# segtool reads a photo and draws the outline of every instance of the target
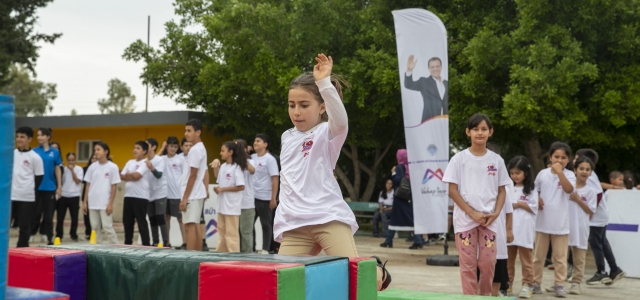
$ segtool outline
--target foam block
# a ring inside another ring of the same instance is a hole
[[[227,262],[205,263],[200,264],[198,300],[211,299],[255,299],[272,300],[305,299],[305,267],[300,264],[272,263],[262,262],[231,261]]]
[[[0,155],[0,165],[5,167],[0,169],[0,221],[0,251],[0,295],[5,294],[5,289],[7,285],[7,253],[9,238],[9,223],[11,211],[11,199],[12,171],[8,166],[12,166],[13,161],[13,157],[15,133],[14,127],[15,123],[14,112],[14,96],[0,95],[0,125]]]
[[[354,258],[349,258],[349,300],[373,300],[377,299],[377,263],[375,259],[363,257],[358,257]]]
[[[496,297],[482,296],[476,296],[456,294],[435,293],[427,292],[416,291],[395,289],[389,289],[378,293],[378,300],[441,300],[486,300],[493,299]],[[512,297],[509,299],[517,299]]]
[[[341,300],[347,300],[349,297],[349,280],[348,259],[345,258],[337,260],[309,265],[305,266],[306,285],[306,300],[322,300],[326,299]]]
[[[71,300],[82,300],[86,299],[86,287],[87,283],[86,276],[87,268],[85,251],[67,250],[51,248],[11,248],[9,252],[8,282],[10,286],[48,291],[55,291],[64,293],[70,296]]]
[[[6,300],[68,300],[70,299],[68,295],[63,293],[37,290],[24,288],[6,287]]]

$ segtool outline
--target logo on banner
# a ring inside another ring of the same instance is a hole
[[[217,233],[217,224],[216,220],[212,218],[207,224],[206,227],[206,238],[208,238],[212,236]],[[209,208],[204,210],[205,215],[215,215],[216,213],[215,209],[211,208]]]
[[[440,169],[435,170],[437,171],[430,170],[432,169],[427,169],[421,184],[425,184],[434,177],[441,181],[442,181],[443,175],[443,171]]]
[[[496,169],[495,164],[489,164],[487,168],[488,174],[490,176],[495,176],[497,172],[497,167]]]
[[[432,144],[430,144],[427,148],[427,150],[432,156],[436,154],[437,153],[437,149],[436,145]]]

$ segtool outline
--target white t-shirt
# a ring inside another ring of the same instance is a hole
[[[497,252],[496,259],[507,259],[508,257],[507,245],[506,214],[512,214],[513,212],[512,200],[513,182],[505,186],[505,190],[506,194],[503,208],[498,216],[494,222],[498,223],[498,230],[496,233],[496,244]]]
[[[255,201],[253,185],[253,174],[250,173],[248,169],[243,171],[245,189],[242,193],[241,209],[251,209],[255,208]],[[247,159],[247,163],[255,167],[254,163],[256,163],[251,159]]]
[[[35,176],[44,176],[44,168],[42,158],[32,150],[23,152],[16,149],[14,149],[13,167],[12,171],[11,194],[11,201],[35,202]]]
[[[221,164],[217,179],[218,186],[222,188],[229,187],[244,186],[245,184],[244,174],[240,167],[234,163],[232,164],[224,163]],[[218,212],[225,215],[241,215],[241,204],[243,200],[243,191],[237,191],[235,192],[223,192],[218,195]],[[191,152],[189,156],[191,156]]]
[[[125,185],[125,192],[124,196],[149,200],[150,196],[149,181],[145,176],[154,176],[150,172],[146,164],[146,159],[138,160],[133,159],[128,161],[121,173],[123,175],[127,173],[133,173],[137,172],[142,176],[139,180],[135,181],[127,181]]]
[[[390,192],[381,191],[378,201],[378,202],[384,206],[392,206],[393,204],[393,200],[394,192],[393,190]],[[385,199],[382,197],[383,193],[386,193],[386,199]]]
[[[253,181],[254,197],[259,200],[270,201],[272,194],[272,176],[278,176],[279,174],[277,162],[275,158],[269,153],[267,153],[261,157],[254,153],[251,155],[251,159],[255,162],[255,171],[253,175]]]
[[[524,209],[520,208],[514,210],[513,215],[512,230],[514,235],[514,239],[512,243],[508,244],[510,246],[517,246],[532,249],[535,238],[535,233],[536,229],[535,225],[536,221],[536,215],[538,212],[538,193],[534,188],[529,195],[525,195],[523,191],[524,187],[522,185],[518,187],[514,187],[511,199],[511,204],[521,202],[527,204],[532,211],[532,214]]]
[[[588,250],[588,239],[590,230],[589,225],[589,220],[590,214],[585,213],[583,209],[574,201],[570,201],[569,204],[570,221],[569,246],[575,246],[581,249]],[[592,213],[595,212],[597,204],[597,195],[595,190],[587,184],[584,187],[575,189],[575,191],[580,197],[583,202],[587,204]]]
[[[499,187],[508,185],[512,182],[509,176],[503,159],[495,153],[489,150],[482,156],[474,156],[467,148],[454,156],[448,165],[442,181],[449,183],[454,183],[458,185],[458,191],[467,204],[477,211],[487,214],[495,211]],[[453,220],[455,233],[465,232],[481,225],[475,221],[454,203],[454,209]],[[497,232],[498,226],[495,221],[487,227],[490,231]]]
[[[538,211],[536,223],[536,231],[549,234],[560,235],[569,234],[569,194],[564,191],[556,174],[552,174],[550,167],[539,172],[535,180],[535,187],[539,193],[539,197],[544,201],[543,209]],[[571,170],[563,169],[563,173],[572,185],[575,186],[575,175]]]
[[[62,180],[61,196],[67,198],[76,197],[80,197],[80,183],[76,184],[76,183],[73,179],[73,175],[67,167],[63,173]],[[73,169],[73,172],[80,181],[81,182],[83,178],[84,172],[82,168],[76,165]]]
[[[205,199],[207,195],[207,192],[204,185],[204,176],[206,171],[208,171],[207,158],[206,150],[202,142],[199,142],[190,149],[188,156],[185,156],[186,163],[182,174],[181,185],[181,195],[184,195],[191,172],[191,168],[197,168],[196,178],[191,192],[188,198],[188,201],[201,199]]]
[[[608,199],[607,200],[608,190],[603,195],[601,201],[597,206],[596,211],[590,220],[589,223],[590,226],[599,227],[607,227],[609,218],[609,213],[607,205]]]
[[[599,194],[603,193],[602,185],[601,184],[595,172],[592,172],[590,176],[587,181],[587,185],[593,188],[596,193],[596,195]]]
[[[305,133],[293,128],[284,132],[281,139],[282,143],[281,162],[282,167],[281,176],[280,204],[276,212],[274,227],[275,240],[281,243],[283,233],[303,226],[323,224],[333,221],[337,221],[350,225],[353,234],[357,231],[358,227],[354,214],[344,200],[339,186],[333,172],[341,150],[347,135],[348,129],[330,140],[328,122],[323,122],[314,129]]]
[[[163,173],[163,177],[166,177],[167,187],[167,199],[181,199],[182,197],[180,190],[180,183],[185,163],[185,157],[182,155],[175,155],[171,157],[166,156],[165,169]]]
[[[88,204],[88,208],[94,210],[103,210],[107,208],[111,197],[111,189],[113,184],[117,184],[121,182],[118,167],[115,163],[109,161],[103,165],[98,162],[92,163],[87,170],[87,173],[85,174],[84,181],[90,184],[87,197]]]
[[[149,171],[149,176],[146,177],[149,183],[150,193],[150,201],[167,198],[167,180],[165,172],[166,168],[166,161],[164,156],[155,155],[151,162],[156,171],[163,173],[160,178],[156,178],[153,172]]]

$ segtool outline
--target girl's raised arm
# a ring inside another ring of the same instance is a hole
[[[317,63],[314,67],[313,75],[325,104],[325,108],[329,119],[328,122],[329,127],[330,139],[347,131],[348,127],[348,118],[346,110],[336,89],[331,82],[330,76],[333,65],[333,61],[330,55],[329,58],[323,54],[319,54],[316,58]]]

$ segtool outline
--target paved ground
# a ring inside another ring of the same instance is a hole
[[[426,257],[432,255],[439,255],[443,253],[443,248],[441,244],[430,246],[417,250],[407,249],[412,244],[400,239],[393,240],[395,248],[380,248],[379,245],[384,239],[362,236],[356,236],[356,242],[360,256],[378,255],[382,260],[389,260],[387,266],[392,275],[393,281],[391,287],[401,289],[458,294],[462,292],[458,267],[443,267],[426,265]],[[569,298],[592,299],[637,299],[640,294],[640,279],[626,278],[609,287],[603,285],[594,287],[583,284],[583,294],[579,296],[570,295]],[[591,277],[595,272],[593,257],[590,250],[588,253],[585,280]],[[551,285],[553,281],[553,271],[545,269],[543,277],[543,287]],[[10,247],[15,247],[17,240],[17,230],[11,228],[10,237]],[[546,293],[542,295],[534,295],[533,299],[555,299],[551,293]],[[123,232],[121,224],[114,224],[120,240],[124,239]],[[456,256],[455,246],[450,243],[449,253]],[[31,245],[37,246],[46,244],[38,240]],[[513,289],[518,293],[521,286],[518,282]],[[516,270],[517,274],[521,274],[519,263]],[[84,228],[81,223],[78,232],[83,232]],[[73,243],[66,239],[62,243]],[[87,243],[85,240],[78,243]],[[517,283],[520,277],[516,276]],[[69,229],[65,228],[65,234]]]

